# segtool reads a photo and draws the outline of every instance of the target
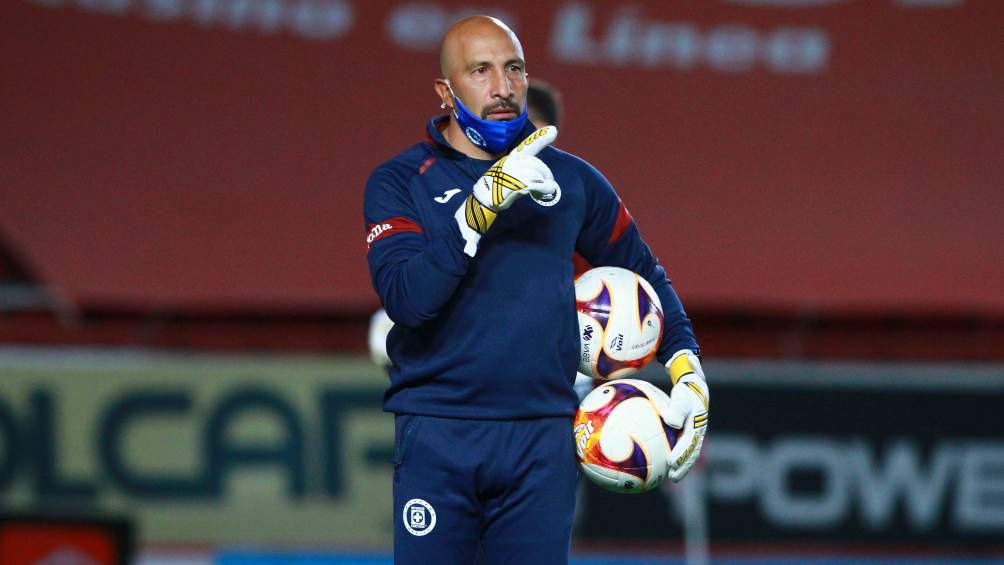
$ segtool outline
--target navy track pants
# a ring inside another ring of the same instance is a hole
[[[578,472],[570,417],[560,417],[517,420],[471,420],[411,415],[395,416],[394,528],[394,557],[396,565],[463,565],[474,564],[565,565],[568,560]]]

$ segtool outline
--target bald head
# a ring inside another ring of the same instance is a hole
[[[478,15],[461,19],[448,29],[442,40],[440,56],[441,73],[443,78],[449,78],[458,71],[463,71],[470,63],[469,58],[487,43],[498,43],[509,46],[515,51],[522,63],[523,53],[521,44],[513,31],[501,21],[493,17]]]
[[[464,109],[483,120],[506,121],[517,119],[526,107],[527,78],[522,47],[516,35],[500,20],[486,16],[474,16],[458,21],[445,33],[441,47],[441,76],[435,80],[435,89],[443,107],[452,116],[444,135],[453,147],[475,158],[488,158],[492,156],[470,142],[453,118],[458,103],[463,105]]]

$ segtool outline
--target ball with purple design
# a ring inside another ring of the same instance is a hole
[[[598,267],[588,271],[576,279],[575,286],[580,342],[579,372],[599,379],[610,380],[629,376],[641,369],[655,356],[662,336],[664,321],[661,303],[650,283],[635,273],[619,267]]]
[[[611,491],[623,493],[638,493],[650,490],[662,483],[668,474],[667,457],[677,440],[677,430],[667,425],[662,417],[669,404],[669,395],[650,383],[633,379],[623,379],[601,385],[583,399],[573,423],[576,445],[576,456],[583,474],[600,487]]]

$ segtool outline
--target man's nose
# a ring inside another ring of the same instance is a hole
[[[492,96],[507,99],[513,96],[512,82],[504,72],[496,72],[494,75],[492,89]]]

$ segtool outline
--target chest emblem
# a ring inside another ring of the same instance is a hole
[[[442,196],[434,197],[434,200],[439,203],[444,204],[448,202],[452,197],[461,191],[461,189],[456,188],[445,191]]]

